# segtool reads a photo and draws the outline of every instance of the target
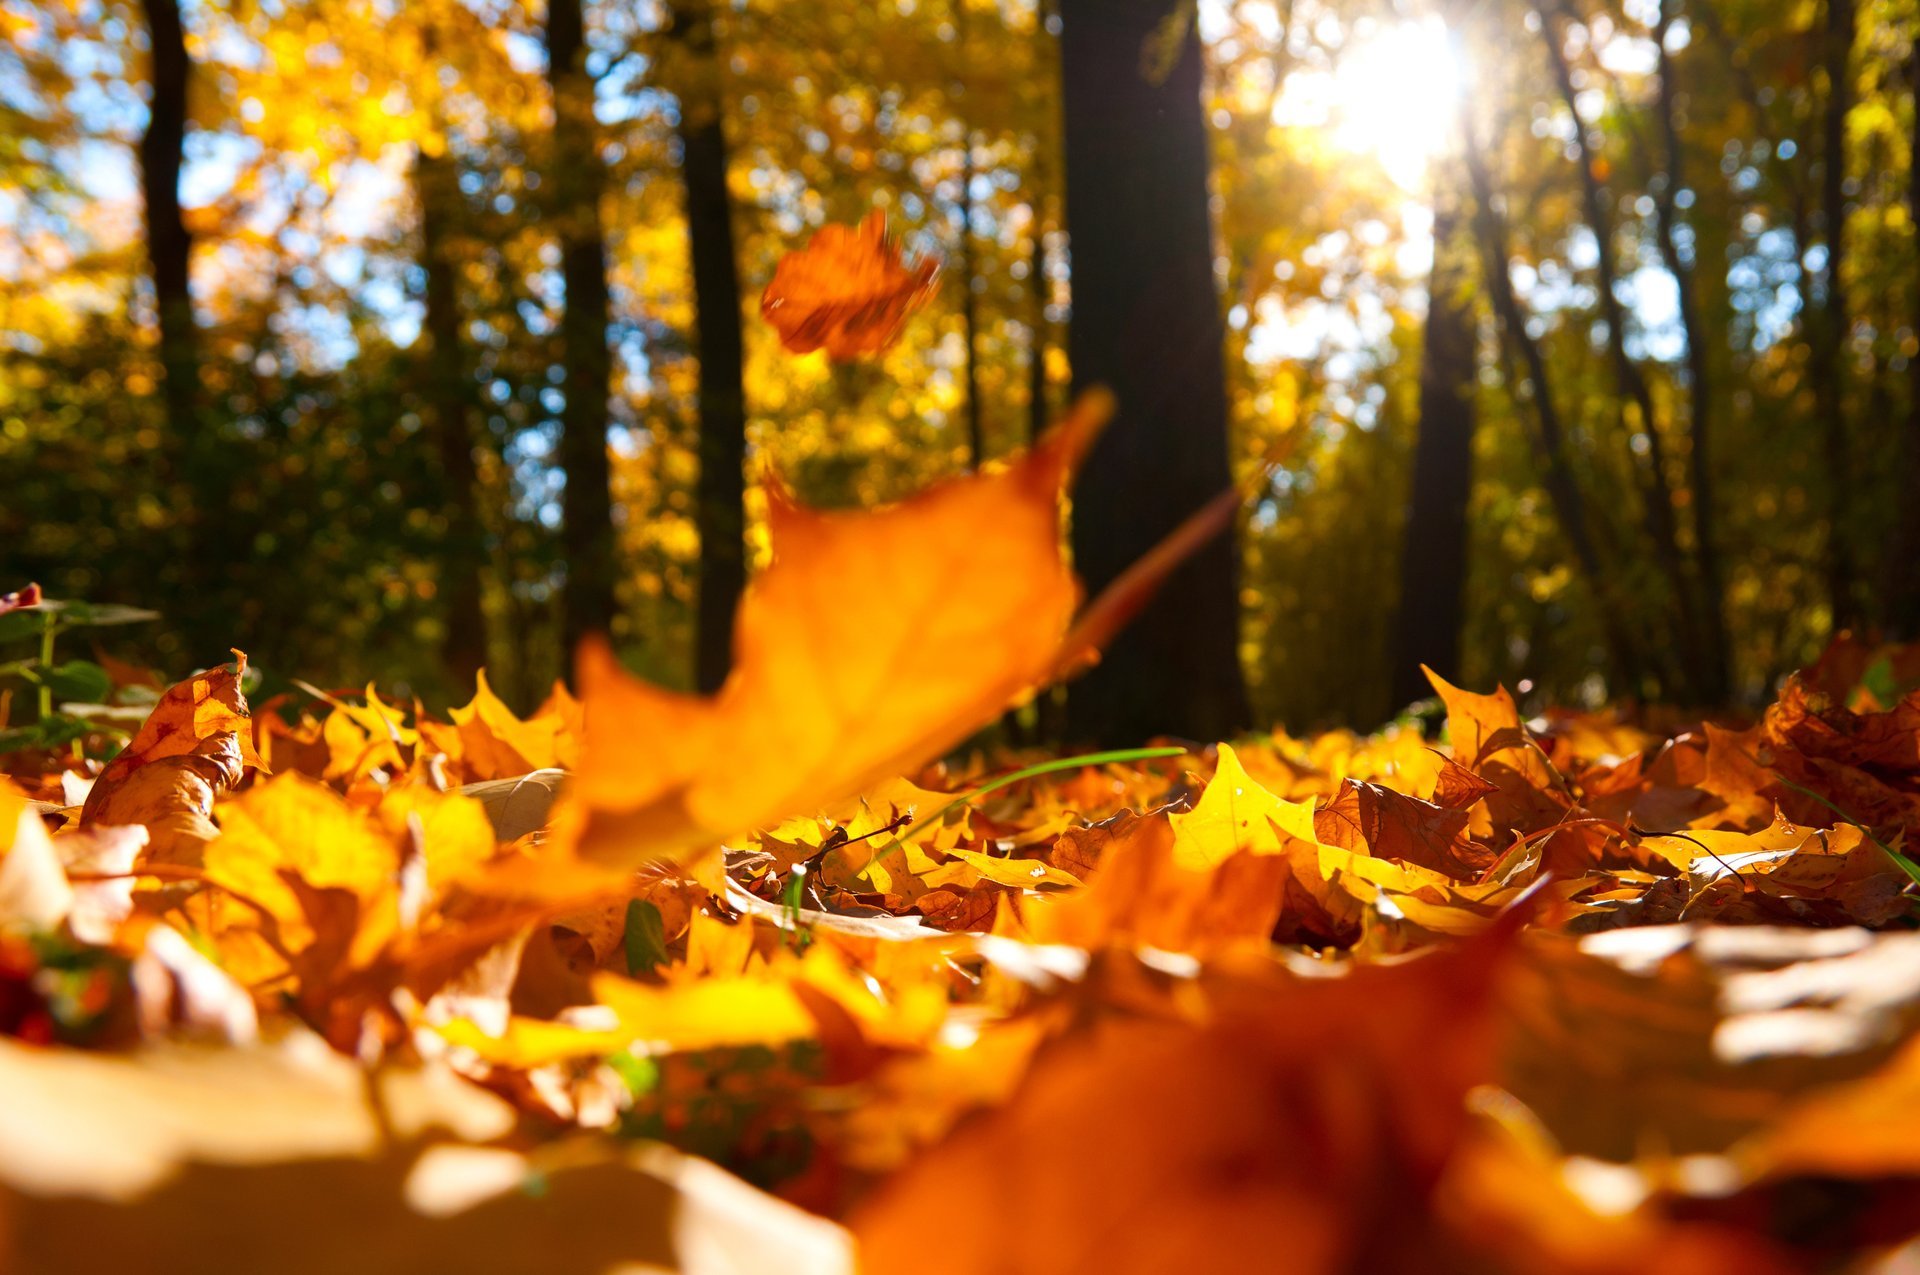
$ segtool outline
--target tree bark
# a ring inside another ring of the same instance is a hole
[[[1664,181],[1656,199],[1656,226],[1661,257],[1676,284],[1678,313],[1686,343],[1690,445],[1688,461],[1696,556],[1702,600],[1705,681],[1699,689],[1704,702],[1723,703],[1729,692],[1730,649],[1725,617],[1724,575],[1717,540],[1717,486],[1712,463],[1714,404],[1707,336],[1701,321],[1693,272],[1679,252],[1676,195],[1684,188],[1683,147],[1678,121],[1676,76],[1666,44],[1675,0],[1662,0],[1653,36],[1657,51],[1658,90],[1657,99],[1665,153]]]
[[[1920,357],[1908,358],[1909,391],[1903,440],[1906,481],[1893,557],[1889,609],[1889,628],[1895,638],[1906,640],[1920,639],[1920,499],[1913,499],[1913,493],[1920,492]],[[1912,280],[1920,277],[1920,24],[1916,24],[1913,47],[1907,66],[1910,92],[1915,109],[1915,123],[1909,137],[1909,182],[1907,192],[1909,223],[1913,230],[1914,262],[1911,267],[1909,324],[1915,333],[1920,333],[1920,286],[1913,286]]]
[[[1436,176],[1433,232],[1434,252],[1419,385],[1419,421],[1403,540],[1398,613],[1392,632],[1391,702],[1396,708],[1427,696],[1431,689],[1419,670],[1423,663],[1450,680],[1457,680],[1468,557],[1467,510],[1470,497],[1477,365],[1471,283],[1471,240],[1462,233],[1458,192],[1449,184],[1459,179],[1449,173]]]
[[[169,426],[178,440],[193,442],[198,431],[197,408],[199,379],[198,348],[190,289],[191,236],[184,223],[179,193],[188,110],[187,95],[191,66],[184,39],[184,30],[178,0],[143,0],[152,54],[150,118],[139,148],[148,252],[155,291],[165,403]]]
[[[741,302],[728,187],[728,156],[711,9],[701,0],[675,7],[672,30],[688,57],[679,128],[686,195],[699,359],[699,472],[695,513],[700,549],[695,672],[699,690],[717,691],[730,672],[735,612],[746,581],[744,497],[745,493],[746,423]]]
[[[1077,485],[1073,530],[1076,565],[1093,594],[1230,483],[1221,310],[1215,287],[1208,185],[1208,138],[1200,100],[1201,68],[1190,0],[1061,0],[1066,211],[1072,253],[1073,315],[1068,342],[1077,386],[1109,385],[1120,405]],[[1068,730],[1078,738],[1112,744],[1133,743],[1160,733],[1210,740],[1228,737],[1249,721],[1237,646],[1240,616],[1236,545],[1225,537],[1195,554],[1112,645],[1099,666],[1070,689]]]
[[[964,387],[970,464],[976,469],[987,460],[978,371],[978,301],[974,286],[978,268],[972,222],[974,210],[972,184],[975,174],[972,131],[968,127],[963,135],[960,197],[958,203],[960,280],[962,300],[962,322],[965,345],[964,360]]]
[[[1826,454],[1829,528],[1824,565],[1835,630],[1848,627],[1859,618],[1855,589],[1857,569],[1847,513],[1852,497],[1853,472],[1850,429],[1846,413],[1844,345],[1850,326],[1844,280],[1846,201],[1846,119],[1852,104],[1851,56],[1856,22],[1854,0],[1827,0],[1823,58],[1828,86],[1822,124],[1822,163],[1820,199],[1827,257],[1820,275],[1823,293],[1811,334],[1812,346],[1809,371]],[[1812,300],[1803,291],[1802,304],[1812,309]]]
[[[589,633],[608,631],[615,613],[616,560],[607,438],[612,364],[608,343],[610,307],[601,202],[605,179],[598,154],[593,81],[585,69],[586,48],[581,0],[550,0],[546,37],[554,111],[552,194],[566,303],[559,327],[564,386],[559,458],[565,473],[562,544],[568,567],[563,606],[563,637],[569,652]]]
[[[487,627],[482,601],[482,570],[487,553],[480,516],[471,417],[471,386],[461,348],[457,258],[448,242],[459,201],[456,165],[447,155],[416,154],[415,183],[420,213],[422,263],[425,275],[424,369],[426,415],[440,461],[441,501],[446,526],[439,583],[447,628],[442,651],[443,661],[457,685],[471,684],[487,658]]]

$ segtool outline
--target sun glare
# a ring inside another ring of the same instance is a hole
[[[1428,162],[1452,145],[1463,78],[1449,34],[1437,18],[1388,24],[1354,37],[1331,69],[1316,73],[1296,73],[1275,109],[1276,123],[1324,128],[1332,145],[1349,153],[1374,157],[1394,183],[1410,191],[1423,187]]]

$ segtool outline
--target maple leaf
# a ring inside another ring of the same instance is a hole
[[[830,360],[847,361],[886,350],[897,340],[908,316],[927,303],[937,284],[939,265],[930,259],[908,265],[888,236],[885,213],[876,210],[858,227],[827,225],[818,231],[804,248],[783,256],[761,298],[761,315],[776,328],[784,348],[799,355],[825,349]]]
[[[1079,597],[1060,536],[1062,489],[1111,408],[1110,399],[1091,395],[1029,453],[1005,466],[944,481],[899,504],[867,511],[825,512],[801,508],[776,487],[769,499],[773,562],[750,583],[737,613],[733,673],[715,697],[697,697],[664,691],[626,675],[603,642],[584,645],[578,665],[586,721],[582,764],[560,807],[550,844],[605,877],[653,859],[696,851],[806,808],[833,804],[940,754],[1049,676]],[[566,860],[551,853],[534,862],[549,889],[579,888],[559,874]]]

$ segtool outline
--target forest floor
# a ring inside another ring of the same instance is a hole
[[[172,686],[121,665],[101,672],[146,721],[110,763],[86,761],[87,742],[9,753],[0,829],[0,1244],[8,1269],[249,1270],[603,1270],[621,1262],[692,1271],[1574,1270],[1579,1272],[1901,1270],[1920,1260],[1920,872],[1908,855],[1920,813],[1920,650],[1839,641],[1753,721],[1546,710],[1436,682],[1446,728],[1248,738],[1065,757],[1028,753],[934,757],[1078,649],[1070,577],[1057,567],[1057,453],[1035,457],[867,516],[775,512],[782,550],[744,599],[735,679],[711,701],[653,690],[588,646],[579,683],[522,719],[487,689],[451,713],[318,688],[248,711],[245,657]],[[900,617],[837,610],[816,643],[770,640],[814,576],[861,578],[844,556],[954,543],[947,522],[1000,527],[972,502],[1018,498],[1039,513],[1004,546],[968,541],[999,586],[970,591],[964,564],[899,578]],[[930,573],[965,608],[916,606],[912,582]],[[959,660],[982,623],[998,626],[994,659]],[[17,615],[64,614],[28,596]]]

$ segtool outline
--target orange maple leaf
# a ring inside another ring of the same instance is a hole
[[[908,264],[888,234],[885,214],[876,210],[858,227],[828,225],[816,233],[805,248],[783,256],[761,298],[761,315],[777,329],[784,349],[801,355],[825,348],[830,360],[848,361],[887,350],[898,338],[908,317],[926,303],[937,286],[939,263],[927,258]]]
[[[1080,595],[1059,534],[1065,483],[1112,407],[1106,396],[1089,396],[1030,453],[1004,466],[938,483],[903,503],[867,511],[817,511],[800,506],[775,485],[769,496],[773,560],[744,593],[735,625],[733,675],[713,698],[672,693],[627,676],[605,644],[586,644],[578,657],[586,728],[582,762],[555,824],[553,844],[568,848],[598,876],[719,844],[723,838],[847,797],[942,753],[1051,675]],[[561,883],[565,859],[549,854],[532,862],[547,890],[583,887],[587,882]]]

